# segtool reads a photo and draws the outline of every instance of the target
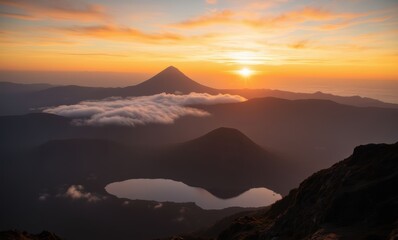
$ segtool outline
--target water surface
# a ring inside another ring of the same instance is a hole
[[[200,207],[204,209],[220,209],[230,207],[256,207],[267,206],[282,198],[281,195],[274,192],[266,188],[253,188],[235,197],[227,199],[222,199],[218,198],[203,188],[189,186],[181,182],[167,179],[131,179],[125,181],[108,184],[105,188],[107,192],[120,198],[127,198],[133,200],[146,200],[162,202],[169,202],[182,203],[193,202]]]

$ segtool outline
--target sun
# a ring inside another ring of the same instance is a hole
[[[252,74],[253,76],[253,71],[250,69],[246,67],[245,67],[241,69],[236,72],[243,77],[247,78],[251,76]]]

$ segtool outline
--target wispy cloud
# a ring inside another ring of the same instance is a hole
[[[38,20],[38,18],[27,14],[14,13],[8,12],[0,12],[0,16],[11,18],[26,20]]]
[[[183,28],[200,27],[212,25],[232,24],[233,25],[239,24],[251,27],[260,28],[268,28],[286,26],[292,27],[304,22],[311,21],[327,21],[339,19],[352,19],[361,16],[361,14],[351,13],[338,13],[319,8],[311,7],[303,7],[303,8],[281,13],[282,14],[276,15],[261,16],[253,15],[251,12],[226,10],[213,12],[171,25],[173,27]]]
[[[47,200],[50,196],[48,193],[43,193],[39,195],[38,200],[43,201]]]
[[[157,204],[153,207],[154,209],[158,209],[163,207],[163,203],[159,203]]]
[[[220,24],[226,24],[235,22],[235,19],[233,18],[236,14],[236,13],[230,10],[224,10],[222,11],[216,11],[191,19],[186,20],[172,25],[170,26],[175,27],[180,27],[182,28],[197,27],[209,25]]]
[[[60,55],[64,55],[81,56],[85,56],[102,57],[128,57],[128,55],[122,54],[113,54],[97,52],[93,52],[95,53],[60,53]]]
[[[217,4],[218,1],[216,0],[206,0],[206,3],[212,5]]]
[[[367,19],[363,20],[351,20],[353,19],[341,21],[334,23],[325,24],[319,27],[319,30],[337,30],[362,24],[377,23],[379,23],[384,22],[390,18],[391,17],[376,17]]]
[[[187,95],[179,95],[162,93],[150,96],[124,98],[110,98],[98,101],[84,101],[74,105],[64,105],[45,109],[44,112],[75,118],[74,124],[79,125],[91,125],[95,126],[112,125],[136,126],[154,123],[159,124],[172,124],[175,120],[185,116],[203,117],[211,115],[207,112],[190,106],[193,105],[205,105],[240,102],[247,100],[237,95],[222,94],[214,95],[203,93],[191,93]]]
[[[297,49],[303,49],[308,47],[309,45],[309,40],[301,40],[296,42],[295,42],[289,45],[290,48]]]
[[[47,46],[62,45],[64,46],[69,45],[69,46],[73,45],[75,46],[80,44],[76,41],[59,36],[55,37],[56,36],[37,36],[23,37],[24,35],[20,33],[16,32],[8,31],[3,31],[5,32],[0,32],[0,43],[11,47],[14,46]]]
[[[73,1],[59,0],[55,1],[49,0],[37,0],[33,1],[29,0],[1,0],[0,5],[2,5],[14,8],[14,12],[3,12],[2,16],[27,20],[50,19],[63,20],[86,21],[102,21],[108,19],[109,17],[105,12],[105,8],[101,5],[84,3],[83,1]]]
[[[66,197],[74,199],[83,199],[88,201],[89,202],[97,202],[103,199],[103,198],[92,193],[88,192],[87,193],[82,185],[71,185],[67,190],[64,195]]]
[[[64,33],[68,35],[72,35],[86,37],[114,40],[128,41],[137,40],[145,41],[146,42],[163,40],[166,41],[173,41],[182,40],[186,38],[182,35],[171,33],[147,33],[137,29],[128,27],[124,27],[115,25],[96,25],[94,26],[76,26],[60,28],[55,29],[56,32]]]

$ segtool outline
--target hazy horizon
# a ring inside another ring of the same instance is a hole
[[[253,89],[273,89],[287,91],[307,93],[322,92],[342,96],[359,96],[372,98],[391,103],[398,103],[398,81],[392,80],[381,80],[377,81],[371,80],[355,80],[347,81],[343,80],[333,81],[327,81],[314,79],[298,80],[287,79],[276,81],[264,80],[262,85],[254,86],[249,78],[247,85],[242,87],[238,84],[230,86],[230,89],[240,89],[244,88]],[[130,72],[111,72],[89,71],[0,71],[0,82],[10,82],[28,84],[33,84],[40,83],[56,85],[73,85],[93,87],[125,87],[135,85],[145,81],[159,72],[144,73]],[[194,77],[184,71],[184,69],[180,69],[189,77],[199,83],[213,88],[222,89],[228,89],[213,79],[198,76]],[[238,83],[242,80],[233,76]]]

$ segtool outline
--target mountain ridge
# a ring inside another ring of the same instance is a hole
[[[357,239],[361,240],[376,239],[398,239],[398,193],[395,188],[398,182],[398,142],[394,144],[370,144],[357,146],[353,151],[352,155],[328,168],[314,173],[300,184],[298,188],[291,190],[289,194],[272,205],[267,209],[248,213],[244,216],[239,216],[234,220],[227,218],[221,221],[213,227],[209,228],[207,232],[203,230],[191,235],[181,236],[187,240],[203,240],[207,239],[228,240],[243,240],[262,239],[266,240],[279,239],[314,240],[347,239]],[[223,225],[224,229],[219,228]],[[225,226],[229,222],[229,226]]]
[[[294,100],[299,99],[308,99],[312,98],[319,99],[328,99],[339,103],[353,106],[370,107],[398,108],[398,104],[388,103],[378,100],[370,98],[355,96],[340,96],[318,92],[314,93],[299,93],[267,89],[216,89],[201,84],[188,77],[177,68],[170,66],[149,79],[136,85],[131,86],[114,88],[94,87],[86,87],[73,85],[48,87],[39,85],[33,85],[38,89],[26,91],[25,89],[36,89],[22,84],[12,84],[12,87],[7,90],[0,91],[0,115],[24,114],[34,111],[39,111],[44,107],[78,103],[85,100],[96,100],[114,96],[127,97],[141,96],[157,94],[164,92],[174,94],[187,94],[191,92],[214,94],[231,94],[238,95],[250,99],[258,97],[274,97]]]
[[[43,181],[43,185],[49,184],[46,179],[52,179],[52,184],[78,181],[84,185],[89,185],[97,191],[102,191],[105,185],[112,182],[135,178],[164,178],[183,182],[189,185],[203,188],[220,198],[229,198],[234,197],[254,187],[266,187],[277,192],[284,188],[278,182],[278,173],[284,175],[284,166],[275,155],[267,152],[239,131],[234,129],[217,129],[208,134],[190,141],[172,145],[159,147],[146,147],[124,144],[104,139],[77,138],[57,139],[50,140],[27,151],[32,158],[26,161],[29,169],[46,172],[46,176],[38,176],[37,180]],[[93,174],[99,178],[94,182],[84,180],[89,174]],[[228,140],[227,144],[214,144],[214,142]]]
[[[239,235],[244,239],[257,236],[263,239],[271,239],[275,237],[301,239],[327,239],[333,235],[344,236],[348,239],[383,239],[393,233],[393,229],[398,228],[398,207],[397,203],[398,193],[394,188],[398,182],[398,142],[394,144],[369,144],[356,147],[350,157],[314,174],[301,183],[298,189],[291,191],[288,196],[274,204],[269,211],[263,217],[263,222],[270,221],[258,232],[248,231],[242,236],[236,228],[230,228],[220,234],[219,239],[235,239]],[[250,223],[254,219],[248,219],[237,229],[243,229],[245,225]]]
[[[259,145],[264,147],[271,152],[277,154],[295,166],[292,176],[286,177],[284,181],[286,185],[280,193],[284,195],[311,173],[329,166],[350,153],[355,146],[368,142],[385,142],[390,143],[396,140],[398,131],[398,111],[394,109],[374,108],[364,108],[338,104],[321,100],[289,100],[265,98],[261,100],[255,99],[240,103],[235,103],[207,106],[198,106],[198,108],[210,113],[209,117],[204,118],[184,117],[169,125],[150,125],[133,127],[113,126],[96,127],[92,126],[75,126],[70,123],[71,119],[49,114],[40,113],[29,115],[0,117],[0,149],[17,151],[25,148],[34,147],[52,139],[87,138],[101,138],[128,144],[142,146],[148,145],[159,146],[186,142],[194,139],[222,126],[226,126],[238,129]]]
[[[279,174],[286,175],[287,170],[281,160],[276,156],[268,152],[254,142],[243,133],[237,129],[221,127],[211,131],[195,139],[182,143],[174,145],[171,150],[162,154],[163,158],[155,164],[166,174],[166,177],[176,177],[183,182],[192,186],[199,186],[203,187],[214,195],[221,198],[229,198],[234,197],[247,190],[254,187],[266,187],[272,190],[278,191],[282,188],[276,180]]]

